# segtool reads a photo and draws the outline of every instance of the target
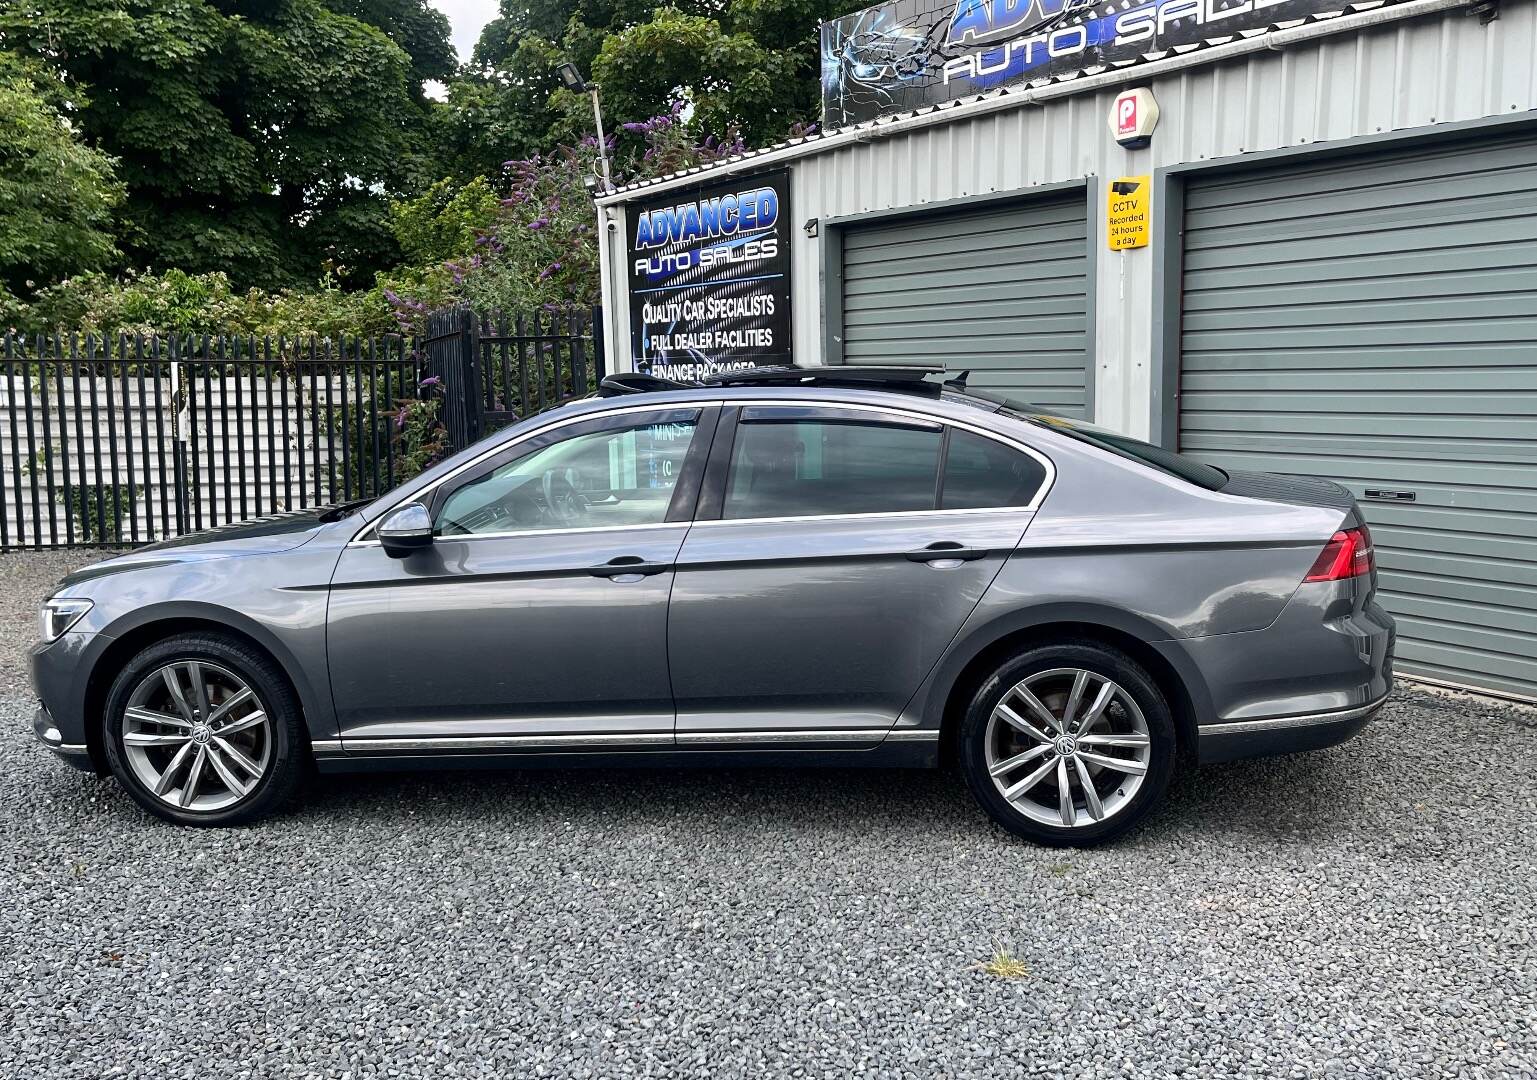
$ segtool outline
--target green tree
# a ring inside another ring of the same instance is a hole
[[[766,144],[818,119],[820,111],[818,23],[866,6],[862,0],[677,0],[664,8],[634,0],[559,0],[535,6],[525,0],[502,0],[498,16],[485,27],[471,59],[452,86],[439,128],[446,158],[459,175],[489,174],[503,159],[524,157],[575,142],[592,128],[588,99],[561,89],[554,67],[567,58],[602,85],[606,118],[616,127],[664,113],[679,97],[691,104],[690,126],[696,131],[738,131],[752,145]]]
[[[440,180],[414,199],[398,201],[391,205],[391,226],[408,265],[423,265],[471,256],[483,233],[498,216],[499,200],[485,178],[478,176],[465,185],[449,179]]]
[[[129,194],[121,213],[121,241],[131,264],[226,272],[236,285],[278,286],[314,281],[327,267],[359,283],[399,256],[388,225],[388,200],[411,192],[424,172],[432,106],[423,96],[422,81],[450,73],[446,20],[423,0],[13,0],[0,0],[0,44],[50,65],[69,94],[82,98],[76,119],[86,139],[116,157]]]
[[[0,322],[8,321],[8,310],[50,281],[103,265],[116,255],[111,232],[113,214],[122,194],[109,157],[79,142],[66,114],[61,88],[49,85],[45,77],[0,51]]]

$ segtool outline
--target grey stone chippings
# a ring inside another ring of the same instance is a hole
[[[1133,835],[1103,851],[1051,851],[1011,840],[983,819],[958,780],[947,773],[759,770],[455,773],[320,779],[300,807],[255,828],[204,831],[163,825],[140,812],[114,783],[70,771],[30,742],[26,702],[12,696],[0,709],[0,1077],[765,1077],[1128,1076],[1520,1077],[1537,1074],[1537,873],[1537,733],[1492,704],[1405,691],[1355,743],[1313,755],[1215,767],[1178,778],[1164,809]],[[1001,982],[974,968],[1000,947],[1027,963],[1029,977]]]
[[[32,639],[35,603],[62,571],[88,557],[0,558],[7,648],[0,694],[0,1078],[748,1077],[1537,1077],[1537,731],[1531,713],[1492,702],[1404,689],[1357,741],[1317,754],[1207,768],[1178,778],[1163,809],[1115,846],[1085,853],[1031,847],[991,827],[952,774],[839,770],[545,771],[320,778],[299,807],[254,828],[180,829],[147,817],[116,786],[62,766],[30,739],[30,706],[16,661]],[[1004,982],[975,969],[1000,948],[1026,963],[1029,977]]]

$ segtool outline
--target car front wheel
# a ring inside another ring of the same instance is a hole
[[[305,740],[296,697],[273,661],[239,640],[212,633],[176,636],[149,647],[133,658],[117,678],[107,698],[104,745],[113,774],[137,802],[155,815],[180,824],[234,825],[260,817],[291,799],[303,774]]]
[[[1008,660],[978,689],[969,706],[960,735],[960,761],[972,793],[995,821],[1020,836],[1051,846],[1090,846],[1128,831],[1162,799],[1173,770],[1176,748],[1172,715],[1165,697],[1145,670],[1123,652],[1095,643],[1083,642],[1035,647]]]

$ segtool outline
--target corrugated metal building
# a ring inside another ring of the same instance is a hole
[[[637,219],[708,185],[747,188],[755,178],[787,173],[784,301],[767,303],[790,340],[758,357],[802,363],[943,363],[1056,411],[1082,416],[1222,465],[1333,476],[1362,499],[1377,537],[1385,600],[1401,621],[1400,668],[1423,678],[1537,700],[1537,74],[1537,2],[1512,0],[1478,9],[1446,0],[1410,0],[1327,11],[1003,88],[861,122],[600,198],[610,370],[630,369],[670,342],[641,326],[641,293],[700,290],[699,281],[641,289]],[[1151,244],[1134,250],[1111,250],[1105,220],[1113,182],[1120,178],[1151,178]],[[1108,122],[1118,92],[1145,86],[1161,111],[1148,147],[1123,149]],[[715,363],[697,334],[687,339],[695,361]]]

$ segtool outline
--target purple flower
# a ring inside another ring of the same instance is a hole
[[[546,280],[562,268],[561,262],[553,262],[543,269],[539,276],[539,280]]]
[[[421,380],[418,388],[425,389],[442,385],[442,377],[433,375]]]
[[[546,228],[550,225],[548,218],[541,216],[528,223],[528,228],[533,231],[538,231]]]
[[[649,130],[648,124],[643,122],[626,122],[621,125],[624,130],[633,133],[643,133]]]

